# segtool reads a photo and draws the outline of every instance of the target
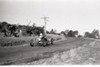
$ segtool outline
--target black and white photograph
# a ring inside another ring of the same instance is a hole
[[[33,65],[31,66],[38,65],[85,65],[100,65],[100,0],[0,0],[0,66],[7,66],[12,65],[16,66],[23,65],[29,65],[27,66]]]

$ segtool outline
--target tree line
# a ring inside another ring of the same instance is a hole
[[[29,26],[30,25],[21,25],[15,24],[11,24],[5,21],[2,22],[0,22],[0,33],[4,33],[2,34],[6,37],[10,37],[15,36],[13,37],[26,36],[33,36],[40,35],[40,33],[44,34],[44,26],[40,27],[41,26],[36,26],[34,22],[33,25]],[[46,31],[47,34],[56,34],[56,30],[52,29],[50,30],[52,31]]]
[[[0,22],[0,32],[5,34],[4,35],[4,36],[9,37],[13,36],[18,37],[19,37],[19,33],[20,34],[23,36],[32,36],[33,34],[36,35],[40,35],[38,34],[43,33],[44,29],[43,28],[45,27],[38,27],[34,25],[30,26],[26,25],[22,25],[10,24],[8,22],[2,21],[4,22]]]
[[[44,26],[40,27],[41,26],[36,26],[34,23],[32,26],[26,25],[10,24],[8,22],[4,21],[2,22],[0,22],[0,33],[3,33],[5,37],[9,37],[14,36],[14,37],[25,36],[29,36],[40,35],[40,33],[44,34]],[[57,30],[51,29],[51,31],[46,31],[48,35],[49,34],[56,34],[61,35],[62,34],[66,36],[67,37],[82,37],[95,38],[100,38],[99,30],[94,29],[92,32],[85,32],[84,35],[80,35],[78,30],[68,30],[62,31],[59,33],[57,33]]]
[[[69,30],[61,31],[61,34],[65,35],[67,37],[79,37],[92,38],[100,38],[100,35],[99,30],[94,29],[92,32],[85,32],[84,35],[80,35],[78,30],[72,31],[74,30]]]

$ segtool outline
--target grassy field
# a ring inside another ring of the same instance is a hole
[[[4,47],[5,46],[15,46],[24,44],[29,43],[31,42],[29,41],[35,37],[17,37],[19,38],[13,37],[1,37],[0,40],[0,46]]]

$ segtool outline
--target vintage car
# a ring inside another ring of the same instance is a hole
[[[44,47],[48,45],[53,45],[54,43],[54,39],[52,38],[43,37],[41,38],[36,38],[31,40],[30,42],[30,46],[33,46],[31,47],[36,46],[43,46]]]

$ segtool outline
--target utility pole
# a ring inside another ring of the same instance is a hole
[[[42,17],[42,19],[44,19],[45,26],[44,27],[44,34],[46,34],[46,29],[47,21],[49,20],[46,20],[50,17],[44,17],[46,16]]]
[[[29,26],[31,22],[31,19],[29,22],[27,18],[27,26]]]

